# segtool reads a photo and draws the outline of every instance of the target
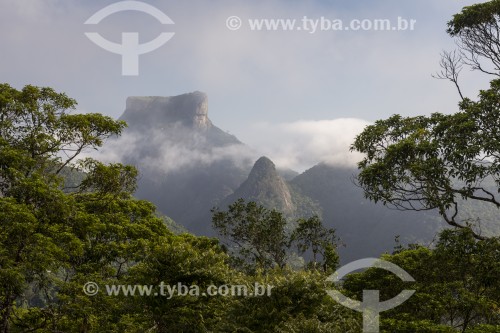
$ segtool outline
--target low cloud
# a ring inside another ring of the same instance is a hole
[[[260,134],[254,137],[249,144],[272,159],[277,166],[289,168],[299,171],[309,168],[320,162],[324,162],[332,165],[343,166],[353,166],[362,158],[361,154],[348,151],[356,135],[360,133],[370,122],[361,119],[349,118],[340,118],[331,120],[303,121],[276,124],[262,123],[255,126],[254,131]]]
[[[321,162],[337,166],[354,166],[363,157],[360,153],[350,152],[349,148],[358,134],[370,123],[366,120],[351,118],[341,118],[330,120],[304,120],[277,124],[261,123],[251,126],[249,135],[243,135],[244,144],[232,144],[224,146],[212,146],[205,136],[200,134],[195,131],[187,130],[181,126],[173,126],[166,131],[162,129],[155,129],[147,132],[127,131],[119,138],[109,140],[95,157],[106,162],[121,162],[136,165],[142,173],[151,174],[166,174],[180,170],[187,170],[193,167],[209,166],[222,161],[229,161],[233,164],[243,169],[249,169],[259,156],[267,156],[280,168],[287,168],[301,172]]]
[[[105,162],[119,162],[136,165],[143,174],[154,175],[165,175],[172,172],[205,166],[209,166],[223,161],[230,162],[234,165],[241,168],[250,168],[253,162],[259,155],[247,146],[235,143],[222,146],[213,145],[205,135],[182,126],[172,126],[167,129],[153,129],[147,132],[125,131],[121,137],[109,140],[95,157]]]

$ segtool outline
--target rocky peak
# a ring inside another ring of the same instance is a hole
[[[197,91],[190,93],[171,97],[153,96],[136,96],[127,98],[125,111],[121,118],[127,122],[131,128],[144,127],[160,127],[179,123],[187,127],[205,130],[213,126],[208,117],[208,98],[206,94],[202,92]]]
[[[251,181],[258,181],[264,178],[280,178],[276,170],[275,164],[267,157],[263,156],[258,159],[255,163],[249,175],[248,179]]]
[[[242,197],[248,201],[255,201],[269,208],[275,208],[287,214],[292,214],[295,210],[290,190],[287,184],[279,175],[273,162],[268,157],[260,157],[255,163],[246,181],[242,183],[240,187],[235,192],[225,199],[227,205]]]

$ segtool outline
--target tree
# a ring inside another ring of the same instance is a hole
[[[92,333],[99,332],[185,332],[284,331],[343,332],[358,328],[359,324],[354,317],[346,316],[347,310],[327,298],[324,288],[324,277],[317,271],[295,272],[284,268],[289,237],[285,227],[287,222],[280,212],[268,210],[254,203],[237,202],[226,212],[214,211],[214,220],[223,234],[242,245],[238,253],[247,256],[248,261],[259,274],[249,275],[230,268],[228,256],[217,240],[183,234],[175,235],[167,229],[163,219],[158,217],[153,204],[133,197],[138,173],[134,167],[117,163],[105,164],[93,159],[80,159],[85,149],[98,149],[109,135],[119,135],[126,124],[98,114],[70,115],[76,101],[51,89],[28,86],[19,91],[5,84],[0,86],[0,333],[33,332],[45,333],[66,332]],[[176,295],[170,299],[160,295],[130,297],[107,294],[108,286],[155,286],[156,293],[160,284],[196,286],[202,291],[210,285],[223,286],[239,284],[250,286],[257,281],[263,285],[276,283],[277,293],[269,298],[247,297],[243,298]],[[82,288],[89,281],[101,286],[101,291],[95,296],[86,295]]]
[[[454,15],[452,20],[448,22],[448,27],[447,31],[452,37],[456,37],[462,61],[474,70],[478,70],[488,75],[500,76],[500,28],[499,24],[500,18],[500,0],[493,0],[463,8],[462,12]],[[489,61],[489,64],[483,64],[483,60]]]
[[[282,268],[285,266],[287,257],[287,247],[290,240],[285,228],[287,221],[281,212],[274,210],[269,210],[262,206],[254,202],[245,203],[244,199],[240,199],[229,206],[227,211],[222,211],[216,208],[212,209],[212,222],[214,227],[221,236],[227,241],[231,250],[235,252],[236,258],[240,265],[246,266],[252,270],[258,268],[266,270],[271,268],[276,265]]]
[[[459,104],[459,112],[449,115],[434,113],[429,116],[407,117],[396,115],[367,127],[355,140],[351,149],[365,154],[365,158],[358,164],[360,171],[358,181],[368,199],[403,210],[436,210],[450,226],[463,228],[470,227],[470,221],[461,218],[459,212],[464,201],[471,200],[487,204],[500,209],[500,200],[498,196],[500,189],[500,104],[500,79],[491,80],[489,89],[480,91],[477,102],[463,96],[458,83],[458,76],[463,64],[487,74],[500,76],[500,1],[495,0],[465,8],[448,23],[448,33],[458,39],[459,52],[444,52],[441,63],[442,71],[436,76],[452,81],[456,86],[462,99]],[[475,237],[481,239],[485,237],[480,231],[475,230]]]
[[[269,296],[236,298],[229,308],[215,331],[223,333],[238,332],[270,332],[291,333],[296,332],[321,333],[326,332],[330,333],[361,332],[361,322],[353,312],[339,304],[326,294],[326,290],[332,286],[325,281],[326,277],[322,272],[315,270],[307,270],[295,271],[287,267],[283,269],[275,268],[270,270],[264,275],[259,275],[251,278],[250,283],[258,282],[262,285],[273,285],[272,291]]]
[[[450,52],[444,51],[442,57],[440,64],[442,70],[433,77],[451,81],[456,87],[462,101],[465,98],[459,84],[459,75],[464,65],[468,66],[474,71],[479,71],[485,74],[492,75],[496,77],[500,77],[500,1],[494,0],[483,3],[477,4],[463,8],[462,12],[454,15],[452,20],[448,22],[448,27],[447,31],[449,35],[455,38],[458,49]]]
[[[169,291],[164,288],[162,297],[141,297],[135,298],[125,297],[121,300],[123,305],[119,311],[120,315],[121,331],[132,332],[215,332],[214,328],[221,320],[230,301],[228,298],[220,296],[201,296],[191,295],[188,291],[198,288],[200,292],[205,292],[209,286],[218,286],[234,284],[234,273],[228,265],[227,255],[222,250],[217,240],[185,234],[184,235],[164,237],[154,246],[147,249],[147,254],[144,259],[132,268],[125,280],[128,285],[139,285],[148,284],[156,286],[154,290],[160,296],[162,292],[158,286],[162,283],[179,289],[172,295],[165,295]],[[185,290],[181,290],[178,284],[181,284]]]
[[[434,250],[415,244],[390,255],[384,255],[382,259],[392,262],[407,271],[415,280],[411,284],[400,280],[396,275],[378,268],[371,268],[362,273],[350,274],[343,283],[346,295],[361,300],[363,290],[380,290],[380,299],[385,300],[392,298],[405,289],[416,290],[415,294],[403,304],[382,314],[381,329],[385,332],[456,332],[496,332],[500,329],[500,316],[498,312],[500,284],[497,277],[500,272],[500,243],[499,239],[477,240],[468,228],[442,231]]]
[[[107,137],[119,134],[126,124],[98,114],[69,114],[77,103],[64,94],[56,93],[53,89],[28,86],[19,91],[3,83],[0,87],[0,332],[24,331],[57,332],[92,332],[105,330],[113,326],[111,311],[116,304],[113,299],[100,296],[90,298],[82,294],[83,283],[90,281],[101,283],[121,279],[132,265],[142,259],[147,248],[169,234],[161,219],[157,218],[153,204],[132,198],[136,183],[137,169],[119,164],[106,165],[94,160],[77,161],[84,150],[99,148]],[[68,185],[62,174],[71,174],[76,167],[81,167],[83,180],[70,191],[63,190]]]
[[[357,137],[351,149],[364,153],[365,157],[358,165],[361,171],[358,176],[358,181],[368,199],[404,210],[437,210],[447,223],[456,227],[468,227],[459,218],[460,203],[464,200],[475,200],[500,208],[498,189],[500,185],[500,106],[497,101],[500,97],[500,80],[491,82],[491,89],[481,92],[478,103],[465,98],[460,104],[460,112],[450,115],[435,113],[430,116],[404,117],[396,115],[384,120],[380,120],[369,126]],[[475,237],[483,238],[478,232]]]
[[[338,263],[338,256],[336,252],[336,243],[337,239],[334,229],[325,228],[317,215],[316,215],[307,219],[302,218],[298,220],[298,225],[291,235],[291,242],[295,243],[300,254],[303,254],[309,250],[311,250],[313,257],[313,266],[316,267],[318,254],[323,257],[323,266],[325,270],[328,268],[334,269]]]
[[[23,170],[27,176],[36,171],[43,171],[58,174],[84,151],[88,149],[96,149],[101,146],[104,140],[113,135],[119,135],[126,125],[123,121],[116,121],[108,117],[98,114],[71,114],[70,112],[75,109],[76,101],[61,93],[57,93],[51,88],[43,88],[27,85],[20,92],[6,84],[0,84],[0,143],[5,159],[16,152],[25,158],[32,158],[31,163],[26,163]],[[8,173],[2,173],[0,190],[4,193],[9,186],[8,180],[12,179]],[[8,165],[3,164],[2,171],[7,172]]]
[[[68,258],[81,250],[81,243],[74,231],[76,211],[74,198],[66,195],[61,191],[63,180],[59,175],[84,149],[94,149],[100,146],[105,138],[119,134],[126,124],[98,114],[78,115],[68,114],[77,105],[74,100],[49,88],[41,88],[28,85],[19,91],[6,84],[0,84],[0,207],[0,281],[0,332],[10,332],[11,321],[15,318],[16,302],[20,300],[27,286],[31,285],[43,291],[50,284],[51,272],[57,272]]]

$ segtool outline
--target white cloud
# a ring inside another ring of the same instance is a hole
[[[248,169],[261,156],[267,156],[280,168],[288,168],[301,172],[321,162],[339,166],[353,166],[361,159],[362,155],[358,153],[350,152],[349,148],[355,137],[370,123],[362,119],[346,118],[329,120],[305,120],[279,124],[261,123],[251,126],[252,133],[259,134],[246,139],[246,145],[235,144],[223,147],[214,147],[208,144],[205,137],[181,127],[171,127],[167,136],[161,129],[152,130],[147,133],[140,132],[126,132],[116,140],[109,140],[100,151],[92,156],[106,162],[122,162],[129,163],[133,160],[138,161],[138,166],[141,172],[149,174],[165,174],[182,169],[188,169],[194,166],[208,166],[224,160],[229,160],[244,169]]]
[[[166,131],[159,129],[152,129],[146,133],[125,131],[119,138],[108,140],[99,152],[89,155],[107,163],[119,162],[135,164],[142,173],[153,175],[163,175],[183,169],[189,169],[193,167],[208,166],[221,161],[230,161],[235,165],[245,169],[250,168],[252,163],[258,158],[258,154],[247,146],[239,144],[233,144],[225,146],[212,146],[205,136],[190,129],[174,124]]]
[[[361,119],[345,118],[329,120],[307,120],[277,124],[262,123],[254,126],[254,131],[259,134],[250,139],[249,144],[270,158],[280,167],[287,167],[298,171],[302,171],[320,162],[325,162],[333,165],[352,166],[361,159],[361,154],[349,152],[349,147],[353,143],[355,136],[371,123]]]
[[[83,109],[117,117],[121,114],[127,95],[151,95],[170,96],[196,90],[206,91],[210,99],[210,116],[216,125],[233,133],[257,149],[271,150],[274,135],[289,136],[290,129],[268,129],[269,139],[259,145],[248,130],[248,124],[263,121],[271,123],[289,123],[301,118],[324,119],[352,117],[374,120],[396,113],[410,115],[457,111],[458,96],[452,85],[429,77],[438,69],[439,51],[453,47],[453,41],[445,32],[447,20],[463,6],[478,0],[465,0],[459,3],[455,0],[408,2],[389,0],[357,2],[336,1],[328,3],[313,1],[298,2],[291,6],[286,0],[249,2],[223,0],[182,2],[171,0],[147,0],[168,15],[176,22],[171,28],[177,35],[163,47],[140,57],[140,77],[124,77],[120,75],[121,58],[96,46],[83,35],[90,28],[83,24],[94,12],[115,1],[63,0],[0,0],[0,28],[7,32],[0,36],[2,46],[0,72],[1,78],[19,88],[26,83],[51,86],[77,99]],[[237,14],[244,20],[251,18],[301,18],[305,15],[311,18],[395,18],[399,16],[418,19],[417,28],[414,32],[337,32],[327,31],[310,34],[306,32],[251,32],[247,27],[237,31],[229,31],[225,25],[226,17]],[[152,40],[163,28],[147,15],[131,12],[113,15],[94,28],[106,38],[118,42],[122,31],[139,31],[142,42]],[[299,156],[291,147],[288,153],[278,153],[280,146],[275,144],[276,156],[290,165],[306,167],[316,159]],[[464,90],[468,96],[475,97],[478,87],[487,87],[482,81],[463,72]],[[321,141],[301,133],[302,140],[311,139],[311,149],[321,146]],[[333,155],[323,148],[313,156]]]

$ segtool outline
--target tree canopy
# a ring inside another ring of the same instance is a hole
[[[407,117],[395,115],[385,120],[380,120],[369,126],[357,137],[351,148],[366,154],[364,158],[359,164],[360,172],[358,180],[369,199],[404,210],[437,210],[451,226],[466,227],[465,223],[457,218],[462,200],[476,200],[490,204],[500,209],[498,194],[500,186],[500,108],[498,102],[500,95],[500,81],[494,80],[489,90],[481,91],[478,102],[466,99],[460,103],[460,112],[449,115],[435,113],[429,116]]]
[[[499,37],[500,1],[496,0],[466,7],[448,23],[448,33],[457,39],[458,51],[444,52],[441,62],[442,71],[436,77],[450,80],[455,84],[462,100],[458,103],[458,112],[453,114],[433,113],[428,116],[406,117],[394,115],[387,119],[377,121],[356,137],[351,149],[365,154],[364,158],[358,165],[360,172],[358,180],[367,198],[402,210],[437,210],[447,223],[455,227],[468,227],[471,221],[461,218],[459,212],[464,201],[476,201],[500,208],[499,194],[500,190],[500,103],[500,79],[492,79],[489,89],[480,90],[477,100],[463,96],[459,83],[459,75],[462,65],[495,76],[500,76],[500,41]],[[475,230],[476,238],[484,238],[480,230]]]
[[[231,230],[235,226],[245,229],[233,235],[239,235],[258,251],[248,253],[248,260],[258,259],[259,264],[278,263],[277,267],[267,266],[267,272],[235,269],[234,261],[217,240],[185,234],[175,235],[167,228],[166,219],[158,215],[153,204],[133,197],[138,171],[133,167],[118,163],[106,164],[94,159],[82,158],[85,151],[99,148],[107,137],[120,134],[126,124],[99,114],[71,114],[77,102],[50,88],[27,86],[20,91],[2,83],[0,87],[0,333],[33,332],[45,333],[68,332],[295,332],[307,328],[309,332],[346,332],[360,327],[358,321],[339,305],[327,297],[323,274],[315,270],[292,270],[285,264],[287,241],[283,214],[277,211],[268,211],[253,203],[236,203],[233,211],[215,213],[214,218]],[[275,289],[272,294],[259,297],[231,297],[175,294],[171,297],[113,295],[106,293],[108,286],[139,286],[158,293],[161,283],[172,286],[179,284],[196,287],[243,285],[251,289],[256,282]],[[102,288],[96,295],[85,294],[83,287],[89,282]],[[233,219],[232,213],[242,214],[250,219]]]

